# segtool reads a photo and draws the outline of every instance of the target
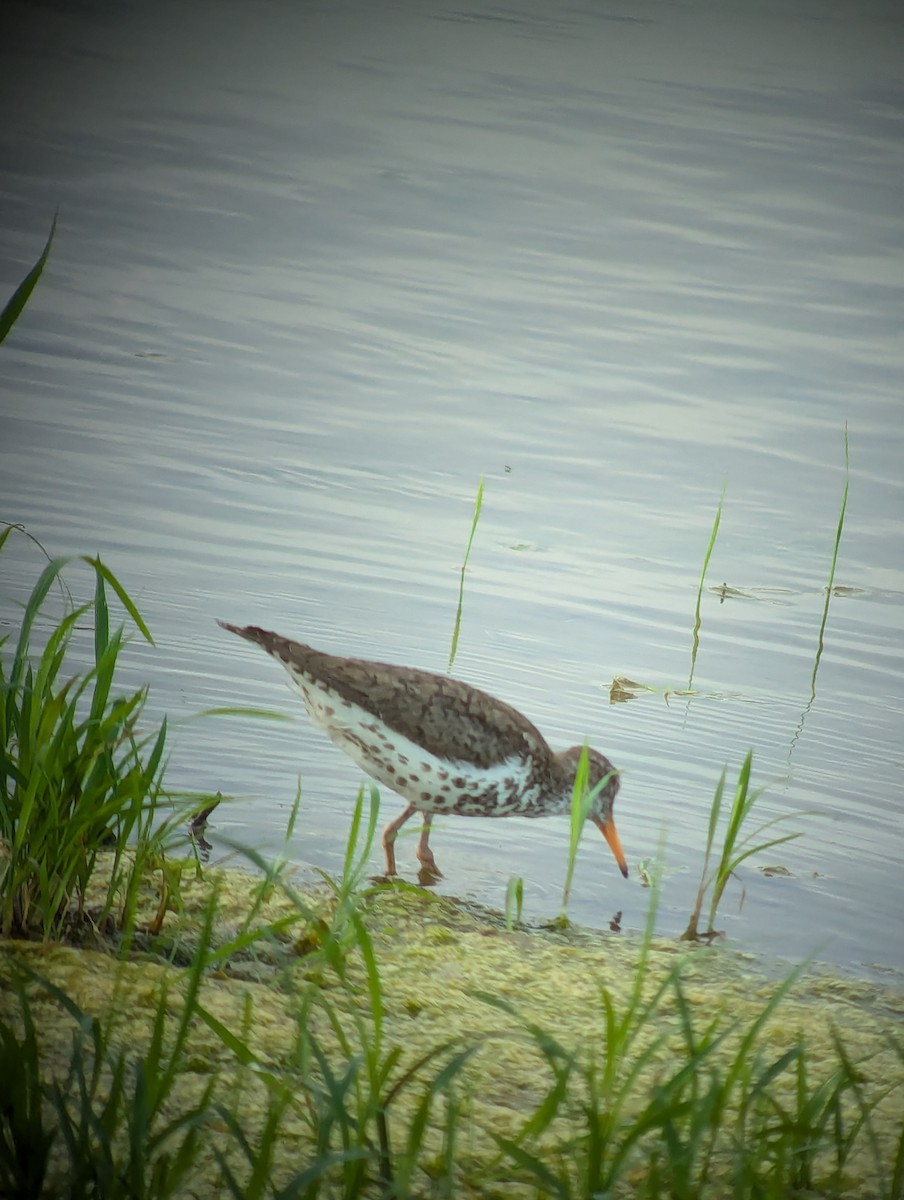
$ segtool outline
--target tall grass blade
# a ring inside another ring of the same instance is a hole
[[[57,224],[58,214],[54,214],[49,234],[43,250],[39,258],[13,294],[0,313],[0,343],[2,343],[22,312],[43,272],[49,255]]]
[[[106,581],[113,589],[135,626],[149,644],[154,645],[154,640],[138,609],[122,585],[113,573],[97,556],[93,557],[83,556],[83,560],[95,570],[98,578],[98,586],[102,587],[102,580]]]
[[[717,539],[723,508],[727,485],[727,479],[723,485],[704,559],[698,586],[695,611],[695,622],[693,632],[693,641],[691,657],[691,665],[687,688],[688,692],[692,690],[693,680],[697,656],[699,648],[699,637],[702,619],[701,612],[702,595],[707,571]]]
[[[763,793],[764,788],[750,790],[753,750],[747,752],[739,773],[717,864],[711,872],[709,867],[715,841],[718,822],[722,809],[724,788],[727,768],[723,768],[711,805],[705,855],[695,905],[687,927],[680,940],[696,941],[702,938],[711,939],[717,935],[714,928],[716,913],[729,880],[735,876],[738,867],[751,856],[799,837],[799,833],[788,834],[763,841],[758,840],[767,828],[800,814],[782,814],[763,823],[740,841],[741,832],[757,800]],[[710,890],[709,929],[701,935],[698,926],[706,893]]]
[[[849,449],[848,426],[845,422],[844,431],[844,481],[841,505],[836,530],[824,605],[818,635],[817,647],[811,679],[811,694],[808,709],[815,699],[817,675],[824,647],[824,637],[833,590],[838,557],[845,519],[849,488]]]
[[[59,1131],[46,1123],[38,1041],[29,1001],[20,980],[16,977],[11,984],[17,995],[22,1021],[22,1041],[18,1039],[11,1025],[0,1020],[0,1088],[3,1098],[0,1108],[0,1195],[14,1197],[40,1196],[51,1162],[51,1155]]]
[[[0,934],[50,939],[72,931],[72,923],[93,937],[101,927],[86,915],[86,895],[102,850],[113,858],[98,910],[105,936],[115,928],[124,934],[123,953],[128,950],[140,890],[149,867],[159,872],[167,887],[176,876],[161,862],[182,814],[194,802],[171,804],[172,814],[161,821],[156,814],[162,791],[166,721],[155,735],[137,736],[136,729],[148,692],[143,688],[125,696],[114,693],[117,662],[126,639],[122,627],[111,632],[106,586],[110,582],[140,626],[147,628],[121,584],[99,560],[87,560],[95,571],[94,600],[50,620],[50,632],[37,662],[31,661],[30,640],[49,593],[70,560],[56,557],[45,565],[27,601],[11,665],[7,668],[0,643],[0,836]],[[71,674],[66,671],[67,655],[79,622],[87,616],[94,631],[94,667]],[[166,909],[162,895],[160,921]]]
[[[485,483],[485,479],[481,477],[477,492],[470,531],[464,558],[460,572],[460,579],[459,592],[449,658],[448,669],[450,673],[457,653],[462,616],[464,589],[466,572],[481,512]]]
[[[581,835],[592,801],[587,785],[589,776],[589,766],[588,747],[585,741],[579,760],[574,782],[570,807],[569,842],[565,881],[563,888],[562,907],[559,918],[560,923],[567,922],[567,909]]]
[[[104,585],[104,578],[100,571],[97,571],[95,581],[94,620],[95,646],[95,663],[100,664],[109,643],[109,612]]]
[[[28,650],[33,624],[53,583],[70,560],[66,557],[58,557],[49,562],[42,572],[30,595],[25,608],[9,680],[10,690],[15,691],[20,686],[28,665]],[[84,606],[81,611],[86,611],[88,606]]]
[[[570,811],[569,846],[561,912],[553,924],[559,927],[567,927],[567,909],[579,845],[585,823],[596,797],[609,783],[612,773],[609,773],[592,788],[588,790],[589,768],[588,747],[585,741],[579,761],[572,792]]]
[[[280,711],[240,706],[218,706],[200,711],[185,718],[186,721],[215,716],[235,716],[248,717],[270,721],[278,721],[295,722],[295,717]]]
[[[727,771],[727,767],[723,767],[711,804],[706,844],[700,882],[693,910],[686,930],[679,940],[698,940],[698,932],[699,922],[709,880],[708,871],[718,820],[721,810]]]
[[[520,925],[522,917],[524,890],[523,878],[519,876],[511,876],[508,881],[505,899],[505,920],[506,928],[510,933],[516,925]]]

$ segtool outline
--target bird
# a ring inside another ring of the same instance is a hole
[[[221,628],[258,645],[284,666],[310,717],[364,772],[402,797],[408,807],[384,827],[382,839],[388,877],[396,876],[395,841],[402,826],[419,811],[423,819],[417,850],[422,879],[443,878],[428,842],[434,814],[494,817],[520,816],[534,818],[570,812],[575,780],[584,746],[553,752],[539,730],[515,708],[481,690],[455,678],[408,667],[331,654],[252,625],[240,626],[217,620]],[[612,813],[620,775],[604,755],[587,747],[588,787],[592,800],[587,817],[605,837],[623,877],[629,874]]]

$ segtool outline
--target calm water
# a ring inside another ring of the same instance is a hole
[[[700,871],[711,796],[724,763],[733,773],[752,746],[763,819],[790,813],[802,837],[743,867],[743,888],[730,889],[719,922],[740,945],[791,958],[811,952],[844,965],[904,967],[901,812],[904,596],[904,212],[904,58],[897,4],[757,3],[502,4],[160,3],[13,6],[1,48],[0,282],[7,296],[39,253],[55,208],[62,214],[50,264],[26,316],[1,351],[0,516],[23,523],[55,553],[100,552],[137,598],[158,646],[131,645],[122,682],[152,681],[151,713],[177,719],[214,705],[284,706],[296,724],[217,719],[177,727],[170,783],[232,794],[212,833],[277,850],[300,772],[305,802],[290,852],[300,862],[338,870],[358,773],[306,719],[273,662],[217,629],[213,617],[263,624],[331,650],[444,670],[476,485],[486,477],[485,504],[468,575],[457,674],[521,707],[558,747],[588,738],[623,770],[617,825],[633,868],[667,840],[662,930],[684,928]],[[529,920],[558,912],[567,846],[567,823],[447,819],[432,837],[448,892],[501,906],[510,876],[524,876]],[[635,875],[625,883],[594,830],[581,853],[570,914],[589,925],[642,926],[648,895]],[[2,556],[0,619],[8,632],[41,561],[22,539]],[[851,437],[850,499],[833,599],[814,689],[817,637],[842,493],[844,422]],[[723,481],[726,506],[707,582],[742,594],[704,593],[700,644],[688,697],[696,587]],[[631,701],[609,704],[617,676],[648,686]],[[402,839],[399,864],[413,878],[414,840]],[[792,874],[768,878],[757,867],[780,864]]]

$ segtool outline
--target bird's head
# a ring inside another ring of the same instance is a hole
[[[628,868],[612,815],[613,804],[619,788],[619,776],[617,771],[606,757],[593,749],[587,748],[588,768],[587,790],[593,797],[587,818],[596,825],[606,840],[624,877],[628,877]],[[576,754],[578,763],[584,748],[574,748],[572,753]]]

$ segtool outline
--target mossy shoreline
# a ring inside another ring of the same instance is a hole
[[[380,975],[379,1037],[386,1047],[398,1047],[397,1077],[440,1046],[473,1047],[458,1084],[461,1109],[454,1194],[464,1196],[536,1196],[537,1187],[500,1159],[500,1144],[515,1141],[549,1096],[553,1061],[531,1030],[542,1030],[581,1062],[607,1053],[601,988],[618,1012],[627,1008],[641,970],[644,990],[652,994],[676,973],[695,1025],[724,1037],[713,1062],[729,1065],[747,1031],[767,1006],[778,985],[749,958],[718,948],[586,931],[507,930],[501,915],[478,911],[421,889],[384,887],[369,891],[360,909]],[[198,999],[215,1020],[236,1033],[250,1057],[244,1062],[205,1022],[193,1020],[167,1104],[169,1115],[194,1107],[209,1085],[254,1139],[261,1136],[270,1073],[280,1078],[305,1069],[296,1049],[299,1011],[338,1074],[348,1054],[337,1029],[352,1038],[355,1018],[373,1032],[374,1019],[361,947],[350,945],[340,979],[317,955],[320,919],[295,923],[204,972]],[[895,1045],[904,1011],[904,995],[872,984],[813,972],[798,979],[758,1033],[757,1052],[778,1058],[792,1045],[805,1043],[809,1070],[831,1076],[839,1036],[857,1071],[861,1093],[872,1103],[871,1124],[881,1152],[865,1143],[844,1165],[844,1196],[885,1196],[882,1162],[891,1165],[900,1131],[904,1060]],[[0,971],[7,986],[20,965],[28,969],[25,992],[40,1040],[43,1074],[59,1078],[69,1069],[75,1023],[40,981],[49,981],[106,1028],[111,1043],[136,1058],[147,1052],[164,987],[168,1009],[178,1013],[185,967],[171,966],[145,950],[124,961],[100,950],[34,942],[5,941]],[[181,913],[168,913],[160,936],[186,962],[214,889],[219,893],[212,942],[228,942],[259,895],[260,879],[237,869],[214,868],[180,885]],[[682,1005],[666,991],[639,1034],[631,1055],[646,1059],[635,1089],[638,1097],[660,1088],[684,1050]],[[284,1183],[318,1151],[302,1113],[288,1109],[275,1132],[272,1179]],[[179,1195],[222,1195],[221,1143],[213,1137],[202,1143]],[[431,1171],[442,1171],[442,1109],[427,1127],[419,1153],[421,1181],[412,1195],[429,1195]],[[533,1152],[554,1163],[574,1137],[563,1108],[532,1138]],[[276,888],[256,912],[260,929],[276,928],[292,914],[294,901]],[[22,1025],[15,993],[5,985],[0,994],[0,1019],[13,1027]],[[392,1110],[403,1126],[412,1116],[419,1092],[395,1097]],[[330,893],[317,890],[305,894],[305,902],[329,920]],[[313,990],[327,999],[334,1020],[316,1003],[299,1008],[299,997]],[[644,1180],[641,1160],[625,1176],[626,1195]],[[581,1103],[582,1075],[574,1074],[570,1103]],[[486,1002],[495,996],[518,1015]]]

